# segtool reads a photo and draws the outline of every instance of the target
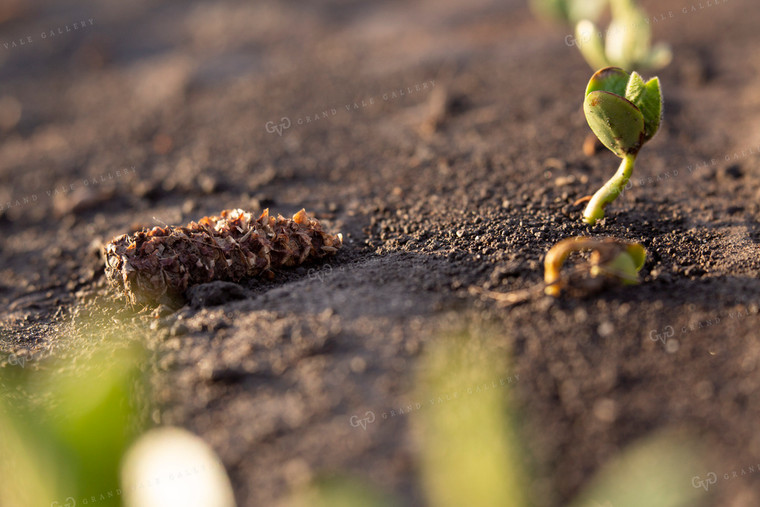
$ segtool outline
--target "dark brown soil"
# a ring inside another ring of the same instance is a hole
[[[56,1],[45,6],[23,7],[8,16],[0,7],[0,43],[31,36],[33,43],[0,50],[0,356],[53,341],[61,317],[107,296],[99,248],[112,237],[145,226],[183,223],[233,207],[292,214],[303,207],[345,238],[345,247],[330,263],[277,272],[273,281],[253,280],[233,291],[221,283],[194,290],[187,306],[154,319],[157,332],[156,421],[188,427],[212,444],[229,470],[240,505],[271,505],[308,477],[323,471],[347,471],[415,506],[424,503],[409,415],[383,419],[380,415],[407,404],[417,360],[426,345],[467,324],[495,326],[494,341],[512,349],[513,390],[536,472],[532,488],[537,505],[565,505],[620,448],[661,428],[688,429],[711,449],[709,465],[682,463],[691,476],[720,475],[704,505],[760,506],[760,472],[726,480],[722,476],[760,462],[759,228],[760,164],[760,8],[755,0],[643,2],[653,18],[655,38],[672,44],[675,61],[659,73],[665,98],[664,128],[641,152],[632,183],[593,230],[581,222],[576,199],[594,192],[618,165],[606,150],[589,159],[581,150],[588,130],[580,105],[590,71],[576,49],[565,44],[566,29],[538,22],[521,1],[488,0],[213,2]],[[531,287],[541,282],[543,254],[559,239],[578,234],[607,235],[640,242],[650,251],[640,286],[614,289],[584,300],[537,298],[508,310],[469,293],[470,286],[500,291]],[[87,26],[41,39],[43,33],[83,20]],[[369,411],[379,416],[364,429],[349,422]]]

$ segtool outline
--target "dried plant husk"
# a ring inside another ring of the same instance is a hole
[[[175,303],[182,300],[189,286],[218,280],[234,282],[262,275],[271,275],[272,269],[295,266],[310,260],[316,260],[336,253],[342,245],[342,235],[324,232],[318,220],[310,218],[303,208],[290,219],[270,216],[268,208],[257,218],[251,213],[237,209],[221,211],[220,216],[205,217],[188,225],[160,227],[114,238],[104,249],[107,278],[111,286],[124,295],[131,304]]]

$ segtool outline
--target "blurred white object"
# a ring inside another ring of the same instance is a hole
[[[171,427],[165,427],[152,430],[143,435],[128,451],[123,462],[121,474],[124,499],[126,507],[170,507],[174,506],[191,507],[235,507],[235,502],[230,481],[222,464],[214,452],[202,439],[183,429]]]

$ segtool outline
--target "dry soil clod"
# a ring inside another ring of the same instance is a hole
[[[155,227],[149,231],[116,237],[105,246],[106,275],[110,284],[124,295],[131,304],[152,304],[180,300],[189,286],[218,280],[236,282],[246,278],[270,274],[273,268],[296,266],[307,261],[335,254],[342,245],[342,235],[324,232],[318,220],[309,217],[303,209],[289,219],[279,215],[275,218],[266,210],[257,218],[251,213],[236,209],[222,211],[220,216],[205,217],[186,226]]]

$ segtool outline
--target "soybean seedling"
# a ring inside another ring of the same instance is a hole
[[[662,43],[652,46],[651,41],[652,35],[649,21],[644,11],[632,0],[610,0],[612,19],[604,37],[593,21],[589,18],[579,21],[576,26],[576,44],[584,57],[593,69],[615,66],[629,70],[640,69],[656,70],[669,64],[672,58],[672,53],[668,46]]]
[[[605,288],[620,284],[629,285],[638,283],[638,273],[644,265],[647,254],[643,246],[637,243],[630,243],[614,238],[599,239],[588,237],[572,237],[563,240],[554,245],[547,253],[544,264],[544,283],[528,288],[505,292],[490,291],[472,285],[469,289],[470,294],[497,301],[500,306],[512,306],[524,303],[543,294],[559,298],[563,291],[577,297],[586,297],[599,292]],[[588,251],[592,252],[588,261],[577,265],[573,269],[562,272],[562,268],[565,262],[573,252]]]
[[[637,243],[630,243],[613,238],[597,239],[586,237],[571,237],[563,240],[554,245],[546,255],[544,266],[545,294],[558,297],[564,289],[580,291],[584,293],[596,292],[609,283],[629,285],[638,283],[638,273],[646,261],[646,251],[643,246]],[[571,253],[590,249],[592,253],[588,265],[574,272],[583,276],[563,276],[560,270]]]
[[[583,108],[589,126],[602,143],[622,160],[618,170],[612,178],[592,196],[583,214],[583,220],[593,226],[597,220],[604,217],[604,208],[617,198],[627,184],[632,173],[637,156],[642,146],[654,136],[658,130],[661,122],[662,108],[662,97],[658,78],[653,78],[646,82],[635,72],[628,74],[622,68],[609,67],[596,72],[588,83]]]

